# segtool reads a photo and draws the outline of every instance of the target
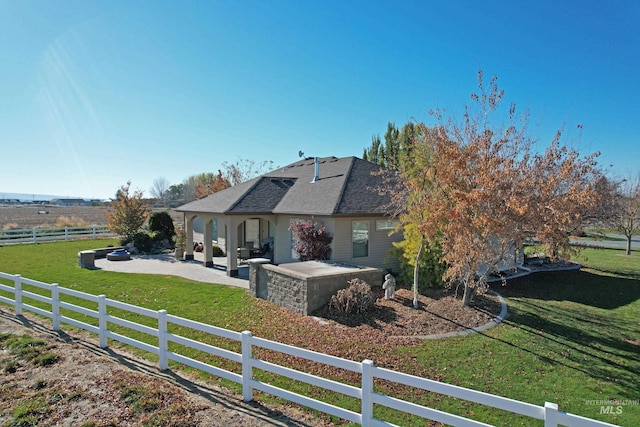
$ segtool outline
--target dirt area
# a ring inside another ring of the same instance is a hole
[[[275,406],[259,402],[243,403],[241,396],[214,384],[201,382],[179,371],[160,372],[155,365],[123,351],[99,348],[96,337],[88,333],[79,332],[73,336],[51,331],[49,323],[30,315],[16,319],[6,306],[0,309],[0,334],[26,334],[45,341],[47,351],[56,355],[57,361],[51,365],[39,366],[15,356],[0,342],[0,425],[9,425],[104,426],[141,426],[146,425],[187,426],[332,426],[326,417],[315,416],[295,405]],[[474,307],[463,307],[449,295],[437,290],[419,297],[419,310],[412,309],[412,292],[401,288],[393,301],[383,300],[381,290],[377,290],[379,298],[375,308],[368,316],[341,318],[324,313],[324,320],[282,311],[282,322],[294,322],[303,327],[314,321],[328,336],[343,337],[347,327],[350,340],[372,344],[401,345],[405,340],[392,339],[398,335],[415,342],[415,336],[450,332],[483,325],[495,318],[500,311],[500,304],[496,297],[478,297]],[[29,424],[27,419],[16,419],[26,413],[35,423]],[[17,366],[14,372],[8,372],[7,366]],[[296,345],[294,336],[286,340]],[[385,360],[376,360],[383,365],[387,364]],[[269,303],[258,299],[258,303]]]
[[[28,335],[45,342],[46,351],[57,355],[57,362],[41,367],[14,354],[0,340],[0,425],[41,426],[229,426],[330,426],[329,422],[291,405],[278,407],[265,405],[257,402],[244,403],[241,396],[221,387],[196,380],[172,371],[162,372],[148,362],[119,350],[101,349],[89,335],[73,336],[55,333],[39,320],[29,315],[17,320],[4,307],[0,309],[0,334]]]

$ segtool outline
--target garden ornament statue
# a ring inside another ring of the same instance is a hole
[[[395,297],[395,291],[396,283],[395,278],[390,274],[386,274],[385,276],[385,280],[382,287],[385,291],[385,299],[389,300]]]

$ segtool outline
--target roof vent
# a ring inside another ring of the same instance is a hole
[[[315,166],[314,167],[315,171],[314,172],[314,177],[311,183],[314,183],[319,180],[319,159],[320,158],[316,157],[314,159]]]

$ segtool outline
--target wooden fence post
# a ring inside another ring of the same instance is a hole
[[[242,368],[242,379],[243,401],[248,402],[253,400],[251,380],[252,380],[252,345],[251,343],[252,335],[250,331],[243,331],[242,334],[241,348]]]
[[[33,243],[37,243],[37,229],[35,228],[32,229],[33,237]]]
[[[362,369],[361,392],[361,425],[364,427],[369,427],[372,425],[373,413],[373,405],[371,395],[373,392],[373,372],[372,372],[374,365],[373,361],[366,359],[361,363]]]
[[[51,301],[52,323],[54,331],[60,331],[60,315],[59,292],[57,283],[53,283],[51,286]]]
[[[554,403],[549,402],[545,402],[544,409],[544,427],[557,427],[557,423],[558,405]]]
[[[22,288],[21,275],[17,273],[14,277],[14,288],[15,298],[14,296],[15,304],[15,312],[17,316],[22,315]]]
[[[107,330],[106,296],[102,294],[98,296],[98,312],[99,334],[99,344],[101,348],[106,348],[108,343],[107,342],[107,338],[106,336]]]
[[[159,362],[159,368],[164,371],[168,369],[168,361],[167,354],[168,350],[167,331],[167,311],[163,309],[158,311],[158,340]]]

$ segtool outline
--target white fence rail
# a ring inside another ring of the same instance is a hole
[[[159,356],[159,369],[168,370],[168,361],[172,360],[226,379],[242,385],[243,401],[253,400],[253,390],[259,390],[346,420],[366,426],[380,427],[395,426],[389,422],[374,418],[373,407],[379,405],[455,426],[488,426],[488,424],[420,405],[374,391],[375,380],[380,379],[488,406],[543,421],[545,426],[592,427],[615,426],[611,424],[559,411],[556,404],[548,402],[540,406],[377,367],[369,360],[356,362],[252,336],[251,331],[235,332],[168,314],[165,310],[156,311],[109,299],[104,295],[97,296],[59,286],[0,272],[0,279],[13,282],[13,286],[0,283],[0,302],[14,306],[16,315],[22,315],[23,309],[52,319],[53,330],[59,330],[61,322],[98,334],[100,347],[107,348],[109,338],[141,349]],[[262,348],[361,374],[361,384],[357,386],[342,383],[279,365],[254,357],[254,347]],[[355,398],[361,402],[358,412],[305,396],[255,379],[253,373],[254,368]],[[241,354],[169,332],[169,325],[175,325],[240,342]],[[241,364],[241,374],[208,364],[169,350],[169,343],[174,343]],[[154,337],[155,344],[149,344],[110,330],[109,324],[119,325]],[[110,308],[150,318],[155,326],[151,327],[115,316]],[[97,319],[97,326],[61,314],[62,309]],[[63,294],[95,304],[96,309],[82,307],[63,300]],[[50,311],[26,303],[24,299],[39,301],[51,306]],[[23,289],[23,284],[50,292],[50,297]]]
[[[90,226],[65,227],[4,230],[0,230],[0,244],[25,243],[36,243],[41,242],[69,240],[116,236],[104,225],[92,225]]]

